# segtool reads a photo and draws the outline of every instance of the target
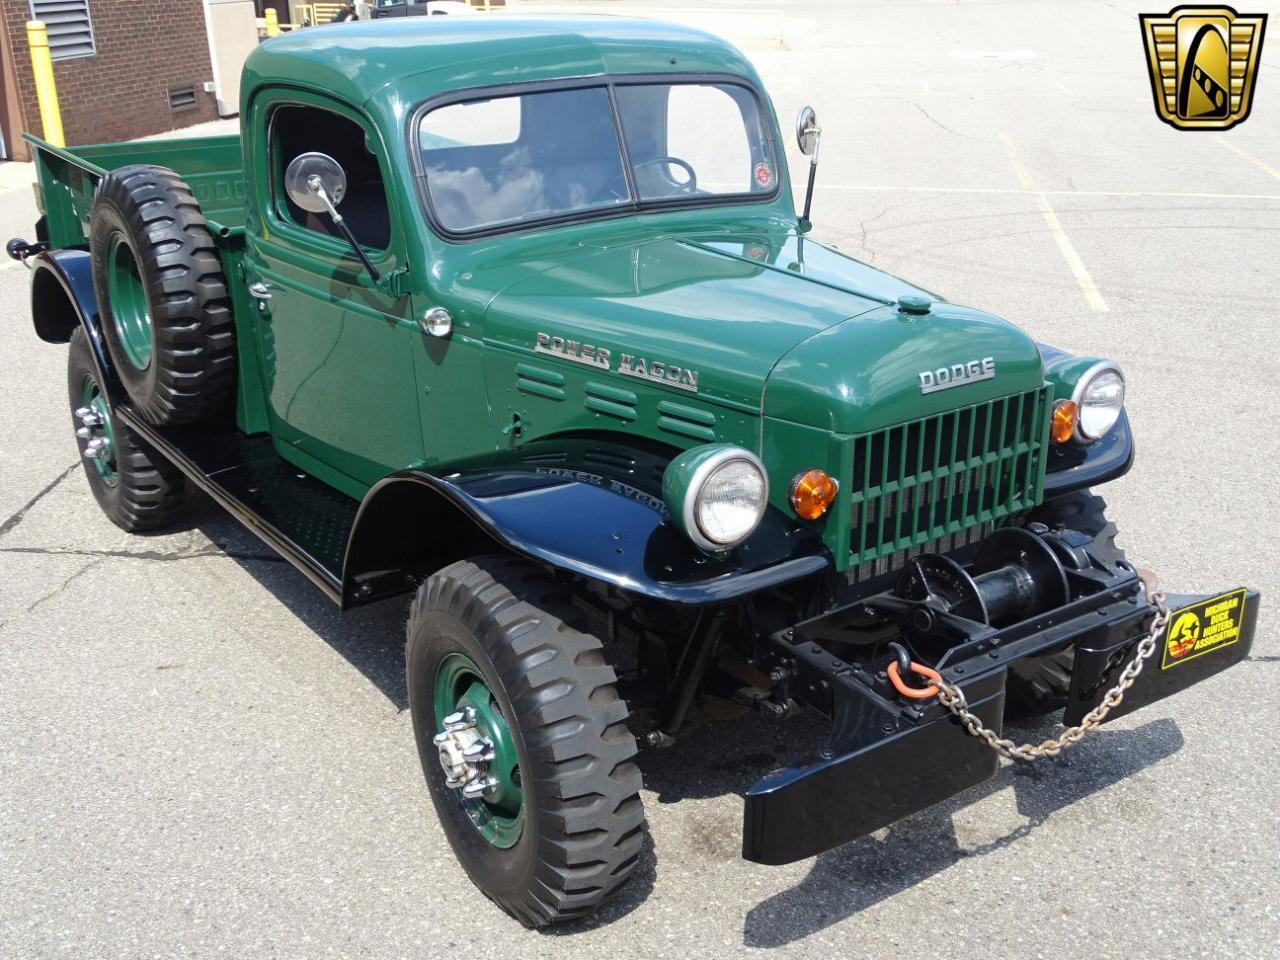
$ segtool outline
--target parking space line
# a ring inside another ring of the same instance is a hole
[[[1078,253],[1067,236],[1045,194],[1037,188],[1029,170],[1024,163],[1016,146],[1007,133],[1001,131],[1000,136],[1024,190],[1035,195],[1039,208],[1051,234],[1090,307],[1096,312],[1109,312],[1109,308],[1097,288]]]
[[[1280,180],[1280,171],[1232,143],[1225,138],[1219,135],[1215,135],[1214,139],[1228,149],[1245,159],[1251,162],[1267,173],[1278,180]]]

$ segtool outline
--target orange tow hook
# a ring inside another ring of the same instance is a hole
[[[911,699],[922,700],[937,696],[939,687],[932,685],[922,688],[908,686],[900,674],[898,662],[894,660],[887,667],[888,677],[899,694]],[[909,664],[912,672],[925,679],[940,682],[944,682],[942,677],[937,671],[913,661]]]

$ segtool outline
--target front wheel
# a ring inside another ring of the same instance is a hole
[[[574,613],[550,577],[537,566],[514,558],[484,558],[454,564],[427,579],[412,605],[407,634],[407,686],[416,742],[432,800],[455,855],[479,890],[528,928],[586,915],[619,888],[634,870],[646,835],[634,739],[627,727],[627,707],[615,690],[615,677],[596,638],[569,625]]]

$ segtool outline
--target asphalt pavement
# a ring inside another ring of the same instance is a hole
[[[1276,390],[1280,355],[1280,36],[1268,42],[1251,119],[1225,135],[1177,132],[1155,118],[1136,16],[1149,3],[897,1],[698,3],[744,45],[764,74],[785,129],[802,103],[815,106],[824,131],[814,235],[863,260],[1021,324],[1045,343],[1117,359],[1126,371],[1139,457],[1130,475],[1103,490],[1129,555],[1175,591],[1210,591],[1242,584],[1263,590],[1262,622],[1251,660],[1178,696],[1115,721],[1063,759],[1031,768],[1005,766],[991,783],[868,838],[795,865],[771,869],[740,860],[741,791],[816,726],[699,720],[677,749],[640,756],[653,844],[633,882],[591,921],[530,934],[483,901],[454,862],[429,804],[413,746],[402,674],[403,603],[340,616],[310,584],[200,495],[190,495],[188,522],[155,536],[128,537],[101,516],[84,480],[66,411],[65,348],[39,343],[30,328],[25,270],[0,262],[0,919],[0,958],[338,957],[1000,957],[1103,958],[1280,957],[1280,756],[1275,748],[1280,678]],[[0,239],[30,233],[36,210],[24,168],[0,164]],[[779,13],[780,31],[760,30],[761,11]],[[803,163],[790,148],[794,181],[802,185]]]

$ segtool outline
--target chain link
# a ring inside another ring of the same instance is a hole
[[[1122,702],[1125,692],[1131,688],[1148,660],[1155,652],[1170,618],[1165,593],[1158,589],[1148,589],[1148,600],[1156,609],[1148,634],[1138,643],[1136,654],[1121,672],[1118,682],[1078,724],[1067,729],[1057,737],[1035,744],[1027,743],[1019,744],[1002,737],[984,725],[980,718],[971,711],[963,691],[958,687],[945,681],[930,679],[929,683],[938,688],[938,700],[958,718],[970,734],[982,740],[1000,755],[1012,760],[1031,761],[1045,757],[1056,757],[1066,748],[1079,742],[1091,731],[1101,724],[1110,712]]]

